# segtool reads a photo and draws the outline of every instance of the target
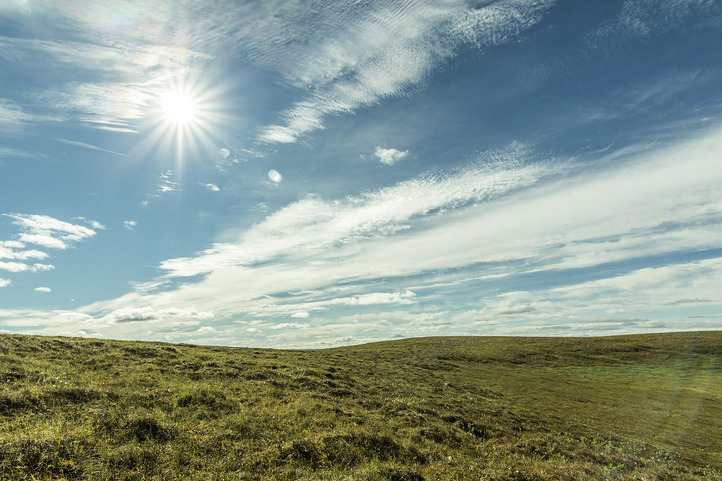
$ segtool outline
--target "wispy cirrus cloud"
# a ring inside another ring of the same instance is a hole
[[[25,64],[27,58],[38,58],[44,62],[56,64],[56,71],[64,73],[63,67],[74,70],[87,70],[106,79],[121,76],[128,78],[143,79],[143,85],[151,84],[156,80],[176,73],[180,70],[186,69],[194,60],[210,58],[208,55],[174,44],[152,46],[144,45],[130,38],[116,38],[114,45],[110,46],[100,34],[89,29],[85,32],[86,38],[79,40],[63,40],[53,41],[34,38],[18,38],[0,37],[0,57],[9,64]],[[105,34],[118,36],[117,29],[111,29]],[[99,26],[98,22],[89,21],[87,27]],[[59,15],[52,18],[57,21],[68,12],[63,12]],[[43,16],[42,12],[33,15]]]
[[[125,156],[128,154],[125,154],[110,150],[106,149],[90,144],[82,142],[59,138],[53,138],[53,140],[70,145],[78,146],[84,148],[98,151],[103,152],[110,153],[121,156]]]
[[[663,33],[684,23],[694,11],[707,12],[715,5],[713,0],[628,0],[622,3],[618,13],[614,18],[609,20],[589,34],[587,39],[590,45],[595,46],[608,44],[610,42],[622,42],[626,36],[646,37],[654,34]]]
[[[0,37],[0,58],[8,65],[26,70],[28,75],[36,75],[36,87],[23,93],[24,106],[0,103],[0,129],[16,129],[33,121],[49,119],[82,122],[96,129],[118,132],[136,133],[137,129],[130,123],[144,117],[169,78],[185,75],[189,69],[206,61],[210,56],[171,42],[165,33],[156,31],[156,43],[144,44],[135,36],[124,35],[118,24],[104,24],[96,18],[80,15],[80,11],[93,11],[97,5],[93,2],[82,2],[84,6],[75,11],[62,2],[47,2],[42,6],[19,14],[32,16],[36,22],[45,17],[55,24],[69,23],[71,29],[84,34],[72,39],[47,40],[36,38],[18,38]],[[37,71],[41,65],[43,69],[53,68],[55,78],[46,79]],[[149,13],[149,22],[159,21],[164,14],[156,10]],[[143,9],[142,1],[137,3],[133,8]],[[82,81],[77,79],[89,77],[94,81]],[[124,15],[122,8],[114,14]],[[110,14],[105,8],[100,14]]]
[[[257,303],[242,310],[245,315],[255,318],[285,318],[285,317],[306,319],[321,312],[337,308],[353,308],[357,307],[366,308],[382,307],[386,308],[392,305],[404,305],[409,306],[417,303],[416,293],[408,289],[402,291],[386,292],[371,292],[349,296],[344,296],[336,291],[324,289],[320,292],[296,294],[290,302],[279,301],[271,303]]]
[[[189,70],[200,68],[217,53],[233,48],[245,51],[251,61],[277,71],[289,86],[302,92],[302,98],[281,113],[282,123],[261,127],[257,138],[265,143],[294,142],[305,134],[322,128],[328,115],[348,113],[377,103],[383,99],[403,95],[421,87],[433,71],[468,45],[481,49],[512,41],[540,20],[553,1],[500,0],[472,8],[464,0],[402,2],[372,1],[360,8],[352,0],[317,2],[311,11],[304,2],[221,2],[224,15],[208,15],[208,10],[190,1],[177,1],[172,9],[150,5],[145,2],[128,0],[123,8],[100,7],[94,2],[81,2],[82,7],[69,9],[64,2],[49,1],[29,12],[18,10],[17,15],[47,18],[77,34],[68,39],[58,40],[0,37],[0,58],[11,64],[22,65],[28,58],[39,59],[62,74],[50,88],[40,89],[28,98],[55,116],[83,121],[98,129],[137,133],[133,122],[143,117],[159,93],[159,87],[174,77],[183,77]],[[131,11],[148,20],[127,33],[123,26],[136,23],[138,16],[127,17]],[[91,82],[78,80],[77,71],[91,73],[95,80]],[[16,110],[11,112],[17,119],[13,126],[23,121]]]
[[[4,147],[0,147],[0,158],[5,157],[32,157],[36,154],[23,150],[16,149]]]
[[[473,202],[481,202],[533,184],[542,177],[551,173],[541,164],[524,164],[523,160],[529,153],[525,146],[515,145],[505,151],[492,153],[499,161],[485,164],[483,154],[479,161],[466,169],[442,175],[432,174],[400,183],[395,186],[358,196],[330,202],[311,195],[278,211],[242,235],[237,243],[219,244],[195,257],[166,260],[160,265],[171,277],[196,275],[210,272],[223,267],[251,265],[283,256],[288,252],[319,252],[326,247],[339,246],[361,240],[383,237],[408,228],[407,223],[441,209],[452,209]]]
[[[16,134],[20,132],[27,126],[37,122],[51,120],[57,120],[59,119],[47,115],[29,112],[26,108],[10,100],[4,98],[0,98],[0,133],[5,133]]]
[[[487,333],[510,334],[535,330],[546,335],[577,335],[582,332],[594,335],[607,335],[615,333],[647,332],[651,328],[672,330],[715,329],[719,327],[722,301],[722,257],[698,261],[638,269],[619,275],[553,288],[528,291],[511,291],[496,296],[483,298],[480,303],[484,307],[456,315],[450,320],[462,323],[471,329],[477,328],[484,329]],[[696,316],[691,312],[709,312],[712,316]],[[671,300],[666,306],[660,305],[660,299]]]
[[[334,4],[321,4],[320,14],[309,20],[309,26],[316,29],[320,41],[303,43],[309,47],[285,49],[283,58],[273,58],[277,45],[292,42],[296,33],[286,28],[279,28],[266,47],[252,41],[251,46],[258,51],[257,60],[270,62],[289,78],[291,84],[309,89],[304,98],[282,114],[284,123],[261,128],[258,139],[269,143],[289,143],[310,132],[324,128],[324,118],[330,115],[352,112],[359,108],[371,106],[383,99],[403,95],[421,86],[435,68],[455,55],[463,45],[484,48],[509,42],[516,38],[525,30],[539,22],[553,1],[502,0],[471,9],[462,1],[418,2],[413,5],[378,2],[369,5],[362,16],[351,9],[345,10]],[[311,33],[303,30],[304,37]]]

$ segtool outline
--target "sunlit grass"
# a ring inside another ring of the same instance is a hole
[[[283,351],[0,335],[0,479],[76,479],[401,480],[718,479],[722,469],[722,332],[587,339],[447,338],[416,339],[318,351]]]

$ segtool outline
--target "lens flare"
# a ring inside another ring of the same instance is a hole
[[[274,170],[269,170],[268,175],[269,179],[274,182],[277,183],[281,182],[282,178],[282,176],[278,171]]]

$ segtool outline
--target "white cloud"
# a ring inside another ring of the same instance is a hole
[[[21,260],[36,259],[41,260],[47,258],[48,254],[44,252],[32,249],[19,251],[16,249],[24,249],[26,245],[22,242],[16,241],[0,241],[0,259]]]
[[[214,327],[210,326],[202,326],[195,332],[202,333],[207,333],[214,332],[216,331]]]
[[[154,321],[160,321],[171,318],[176,319],[209,320],[215,316],[212,312],[199,311],[192,308],[186,308],[170,307],[159,309],[150,306],[142,307],[124,307],[116,309],[102,317],[100,320],[107,324],[120,324],[133,322]]]
[[[27,244],[33,244],[45,248],[66,249],[75,243],[94,236],[97,230],[105,229],[103,225],[95,221],[80,218],[78,219],[92,227],[88,227],[59,220],[49,216],[41,215],[9,214],[1,214],[10,219],[12,223],[21,230],[14,240],[0,241],[0,259],[5,259],[9,261],[0,261],[0,270],[16,273],[23,272],[41,272],[54,269],[53,265],[38,263],[31,264],[17,261],[40,260],[50,257],[46,252],[27,248]]]
[[[607,299],[622,299],[626,309],[640,302],[655,305],[662,299],[668,304],[691,303],[722,303],[722,258],[713,258],[700,261],[649,268],[639,269],[623,275],[591,281],[571,286],[556,288],[552,290],[556,295],[566,299],[582,298]]]
[[[380,163],[390,166],[407,157],[409,153],[408,150],[404,151],[400,151],[396,149],[385,149],[380,147],[376,147],[375,156],[379,159]]]
[[[632,36],[639,37],[645,37],[663,33],[684,23],[694,10],[708,12],[715,2],[711,0],[627,0],[622,4],[618,14],[615,18],[606,22],[589,34],[587,40],[591,47],[603,47],[609,42],[626,42],[628,37]]]
[[[155,93],[146,87],[131,84],[113,83],[88,84],[84,83],[71,83],[59,88],[49,90],[41,94],[38,99],[45,105],[63,113],[68,119],[79,115],[92,116],[90,125],[103,130],[108,130],[110,122],[139,119],[143,117],[148,106],[156,97]]]
[[[44,292],[47,293],[52,292],[52,289],[48,287],[38,287],[33,290],[40,292]]]
[[[67,248],[71,243],[80,241],[92,237],[96,234],[96,230],[104,228],[102,225],[94,221],[85,221],[92,224],[93,228],[86,227],[81,225],[73,224],[44,215],[3,214],[3,216],[10,218],[14,224],[20,228],[21,232],[18,239],[23,243],[34,243],[45,247],[63,249]]]
[[[91,228],[97,230],[104,230],[105,226],[102,224],[96,221],[91,219],[87,219],[84,217],[77,217],[76,219],[86,223],[86,224],[90,225]]]
[[[51,120],[46,117],[35,115],[27,112],[23,110],[22,106],[18,105],[10,100],[4,98],[0,98],[0,132],[13,133],[17,133],[25,126],[34,122],[44,120]]]
[[[719,316],[713,317],[717,322],[702,321],[691,323],[675,308],[682,305],[684,309],[696,308],[693,312],[704,312],[705,307],[719,308],[722,304],[722,257],[700,261],[639,269],[620,275],[554,288],[531,291],[511,292],[481,299],[479,303],[483,308],[450,317],[452,323],[483,328],[486,333],[506,334],[538,332],[547,335],[592,335],[641,332],[657,329],[673,330],[719,329]],[[669,313],[665,312],[664,305],[669,305]]]
[[[97,79],[94,83],[72,82],[24,96],[30,101],[52,110],[56,120],[77,120],[99,129],[119,132],[137,132],[126,122],[143,118],[159,90],[159,84],[176,75],[181,75],[193,64],[207,60],[208,56],[182,47],[166,38],[146,39],[147,43],[129,41],[127,36],[112,22],[101,22],[98,18],[109,18],[107,11],[99,12],[96,19],[82,15],[78,18],[67,8],[54,9],[46,3],[43,8],[34,9],[33,14],[37,21],[44,16],[48,21],[59,24],[71,17],[70,24],[83,25],[83,41],[53,41],[0,37],[0,57],[8,65],[18,64],[23,69],[31,58],[35,62],[40,62],[57,72],[92,70]],[[36,116],[25,114],[18,108],[3,109],[0,101],[0,112],[8,114],[0,117],[13,124],[37,120]],[[154,16],[157,21],[163,23],[156,9],[145,18],[151,23]],[[93,9],[91,4],[85,4],[84,9]],[[166,35],[160,28],[158,36]],[[4,124],[0,120],[0,130]]]
[[[295,298],[299,303],[276,303],[252,305],[243,311],[248,315],[261,318],[290,316],[292,318],[300,318],[305,319],[310,317],[309,311],[318,312],[341,306],[362,306],[366,307],[395,304],[406,305],[416,304],[416,293],[407,290],[387,293],[383,292],[374,292],[340,297],[334,296],[332,292],[327,290],[322,293],[328,299],[320,300],[304,300],[305,294],[298,294]],[[363,290],[362,286],[356,289]],[[342,290],[350,289],[349,287]]]
[[[291,323],[282,323],[271,326],[271,329],[275,330],[284,329],[304,329],[310,327],[310,325],[306,323],[301,323],[293,322]]]
[[[175,174],[173,170],[169,170],[160,174],[159,181],[157,188],[157,195],[171,192],[180,191],[180,184],[173,180]]]
[[[210,183],[206,183],[208,184],[201,184],[209,190],[214,192],[218,192],[221,190],[216,184]]]
[[[34,234],[25,234],[23,233],[18,236],[21,242],[26,243],[39,245],[43,247],[49,248],[60,249],[66,249],[69,245],[60,238],[56,238],[50,235]]]
[[[280,15],[265,19],[261,30],[250,29],[250,38],[245,46],[255,53],[254,60],[274,66],[286,76],[291,84],[300,88],[313,87],[305,98],[283,113],[284,124],[268,126],[259,132],[259,140],[267,142],[289,143],[312,131],[324,128],[323,120],[328,114],[349,113],[361,107],[373,105],[382,99],[405,94],[423,83],[435,67],[454,56],[461,46],[470,45],[482,48],[511,41],[540,20],[552,1],[508,0],[470,10],[463,1],[448,0],[417,2],[412,9],[404,5],[384,3],[370,4],[362,12],[355,8],[339,9],[335,2],[319,5],[313,16],[305,15],[306,24],[299,27],[297,16],[304,12],[294,11],[287,17]]]
[[[126,156],[126,154],[106,149],[90,144],[82,142],[75,141],[67,139],[57,138],[52,138],[52,139],[65,144],[77,146],[88,149],[103,152],[110,153],[121,156]]]
[[[505,151],[491,153],[497,162],[483,163],[489,157],[481,156],[479,162],[463,170],[443,175],[428,175],[400,183],[395,186],[340,201],[326,202],[314,196],[309,196],[276,212],[242,235],[236,244],[219,244],[195,257],[166,260],[160,265],[171,276],[191,276],[226,267],[250,265],[292,252],[302,254],[319,253],[325,248],[386,236],[407,229],[409,223],[441,209],[454,209],[469,203],[486,201],[533,184],[550,173],[546,167],[539,165],[525,165],[521,162],[530,154],[525,148],[516,145]]]
[[[97,338],[102,338],[103,336],[101,334],[97,333],[89,333],[84,330],[78,330],[73,333],[68,335],[71,337]],[[65,335],[64,333],[59,333],[60,336]]]
[[[11,249],[21,249],[25,247],[25,246],[26,245],[21,242],[17,241],[11,241],[0,241],[0,248]]]
[[[127,220],[123,222],[124,228],[131,231],[134,230],[137,225],[137,222],[133,220]]]
[[[103,320],[112,323],[120,324],[121,323],[151,321],[159,319],[160,317],[151,306],[147,306],[141,308],[129,307],[118,309],[103,317]]]
[[[47,3],[32,9],[35,22],[47,21],[82,32],[76,41],[0,38],[0,57],[7,65],[24,64],[29,57],[59,71],[92,70],[99,77],[93,82],[70,82],[38,93],[30,100],[54,112],[57,118],[81,120],[96,128],[114,131],[137,132],[133,122],[145,117],[163,84],[202,69],[215,51],[242,50],[251,61],[280,73],[290,87],[304,90],[303,98],[281,113],[282,122],[261,129],[257,137],[264,142],[293,142],[306,133],[323,128],[327,115],[352,112],[361,107],[373,105],[385,98],[406,94],[421,87],[433,70],[469,45],[482,48],[512,41],[539,20],[552,1],[504,0],[472,9],[464,0],[421,0],[412,5],[383,1],[367,3],[361,8],[351,0],[316,2],[312,10],[302,2],[265,3],[261,2],[231,2],[223,5],[223,14],[215,15],[194,1],[178,1],[172,9],[166,6],[145,11],[144,18],[148,25],[174,26],[174,28],[137,29],[132,38],[115,22],[97,21],[103,18],[123,18],[126,14],[122,6],[116,8],[86,3],[82,12]],[[12,129],[36,119],[17,106],[0,104],[0,129]],[[179,30],[193,40],[194,51],[177,43]]]
[[[53,111],[58,119],[80,120],[98,129],[137,133],[135,122],[147,115],[162,85],[195,71],[204,71],[205,64],[219,51],[243,51],[251,61],[280,74],[290,88],[303,89],[302,99],[282,111],[280,123],[262,128],[257,136],[264,142],[293,142],[306,133],[324,128],[324,119],[331,114],[348,113],[390,97],[404,95],[422,86],[433,70],[470,45],[481,49],[512,41],[541,19],[552,0],[503,0],[471,9],[465,0],[421,0],[410,4],[384,1],[366,2],[362,7],[350,0],[317,1],[312,10],[303,2],[223,2],[222,14],[215,14],[197,2],[181,0],[169,6],[144,10],[144,23],[160,28],[137,28],[131,38],[118,22],[98,20],[127,17],[127,2],[115,7],[86,2],[83,9],[68,9],[54,3],[37,4],[30,15],[37,24],[46,21],[80,33],[76,41],[25,39],[0,37],[0,58],[5,64],[22,67],[31,59],[57,71],[92,71],[97,78],[94,82],[68,82],[26,98]],[[11,129],[36,119],[14,104],[0,105],[0,129]],[[179,31],[193,40],[191,50],[186,42],[178,43]]]
[[[32,157],[36,155],[36,154],[29,152],[21,150],[5,147],[0,147],[0,158],[5,157]]]
[[[227,148],[220,148],[216,160],[216,167],[219,171],[224,172],[234,165],[239,163],[262,158],[266,156],[266,153],[262,151],[244,148],[233,151]]]
[[[39,272],[46,271],[54,269],[54,265],[42,264],[37,263],[32,265],[16,262],[4,262],[0,261],[0,270],[4,270],[6,271],[15,273],[20,272]]]
[[[11,280],[0,278],[0,287],[6,287],[12,284]]]
[[[158,311],[159,316],[164,317],[169,317],[190,318],[194,319],[205,320],[212,319],[215,315],[211,312],[204,312],[191,308],[180,308],[174,307],[172,308],[165,308]]]
[[[387,293],[373,293],[355,296],[348,298],[344,298],[335,300],[334,303],[354,305],[392,304],[411,304],[415,302],[412,299],[417,296],[414,292],[407,290],[403,292]]]

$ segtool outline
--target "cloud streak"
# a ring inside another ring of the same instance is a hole
[[[28,126],[40,121],[55,120],[59,120],[46,115],[28,112],[24,107],[10,100],[4,98],[0,98],[0,133],[17,134],[21,132]]]
[[[359,196],[328,202],[312,195],[280,210],[242,235],[237,243],[219,244],[195,257],[171,259],[160,264],[170,277],[196,275],[211,272],[220,268],[236,266],[248,266],[286,256],[288,252],[318,253],[327,248],[390,235],[408,228],[408,222],[417,217],[427,217],[431,213],[446,209],[453,209],[469,203],[485,201],[531,185],[550,172],[543,165],[535,164],[525,165],[522,159],[529,154],[525,147],[516,145],[503,152],[494,152],[493,156],[504,160],[485,164],[482,159],[467,169],[442,175],[432,174],[400,183],[395,186]]]
[[[295,58],[269,59],[275,50],[252,43],[259,50],[258,59],[272,61],[296,86],[311,87],[305,98],[283,113],[284,123],[265,127],[259,132],[258,140],[269,143],[290,143],[315,130],[324,128],[324,118],[330,115],[347,113],[376,104],[383,99],[404,95],[424,83],[433,70],[455,55],[460,48],[470,45],[481,49],[510,42],[539,21],[553,1],[502,0],[476,9],[467,9],[463,1],[417,2],[413,5],[373,3],[362,18],[335,16],[341,9],[322,4],[321,13],[311,24],[329,37],[318,42],[309,42],[313,47],[303,50],[292,49]],[[271,46],[292,41],[293,37],[276,37],[270,40]],[[280,36],[289,29],[279,27]],[[332,25],[331,20],[340,24]]]
[[[53,140],[70,145],[78,146],[84,148],[92,150],[114,154],[120,156],[128,156],[125,154],[103,148],[86,143],[71,140],[67,139],[55,138]]]

